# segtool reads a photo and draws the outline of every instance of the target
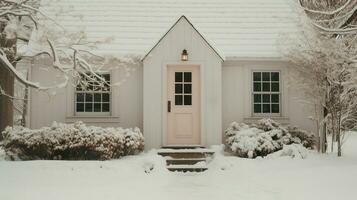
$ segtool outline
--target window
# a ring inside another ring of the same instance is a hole
[[[280,112],[281,98],[280,85],[280,72],[273,71],[271,72],[253,72],[253,114],[279,114]]]
[[[82,74],[82,81],[77,85],[75,95],[75,107],[76,113],[108,113],[109,115],[110,109],[111,96],[110,85],[110,74],[102,74],[98,76],[102,77],[105,81],[101,80],[96,76],[92,75]]]
[[[192,105],[192,72],[175,72],[175,105]]]

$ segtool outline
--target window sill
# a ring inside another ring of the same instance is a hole
[[[243,119],[244,123],[248,123],[249,124],[254,123],[258,123],[256,122],[264,118],[269,118],[283,125],[286,125],[290,123],[290,119],[287,117],[271,116],[256,116],[252,117],[248,117]]]
[[[119,117],[115,116],[67,116],[65,120],[67,124],[68,123],[73,123],[78,121],[82,121],[86,123],[119,123]]]

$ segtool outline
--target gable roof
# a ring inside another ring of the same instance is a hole
[[[88,40],[98,40],[108,37],[114,37],[114,40],[107,44],[100,45],[99,50],[101,54],[123,55],[132,54],[143,56],[149,51],[180,16],[185,15],[215,49],[222,55],[226,57],[279,57],[280,53],[277,47],[277,42],[281,34],[293,33],[296,26],[294,20],[295,16],[287,0],[172,0],[56,0],[42,0],[41,10],[56,19],[70,32],[78,31],[78,28],[83,28],[87,34]],[[68,11],[55,15],[56,11],[67,10]]]
[[[217,51],[205,38],[194,26],[183,14],[171,27],[159,40],[149,51],[149,52],[145,54],[145,55],[142,59],[142,61],[149,55],[166,36],[177,24],[179,21],[184,20],[188,23],[190,24],[190,25],[194,30],[204,41],[214,52],[223,62],[224,60],[223,58]]]

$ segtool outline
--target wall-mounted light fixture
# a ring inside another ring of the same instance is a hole
[[[181,60],[184,61],[188,61],[188,54],[186,49],[185,48],[182,52],[181,56]]]

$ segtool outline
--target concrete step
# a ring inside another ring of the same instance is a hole
[[[207,149],[162,149],[158,151],[158,154],[165,157],[168,156],[174,158],[205,158],[213,155],[214,153],[214,152]]]
[[[190,165],[169,165],[171,166],[167,166],[167,168],[169,171],[176,172],[202,172],[207,170],[208,168],[206,166],[198,165],[200,166]]]
[[[158,150],[158,154],[166,158],[167,169],[170,171],[177,172],[202,172],[208,169],[207,164],[211,159],[214,154],[214,152],[208,149],[201,148],[198,148],[194,149],[162,149]]]
[[[167,165],[192,165],[196,164],[200,162],[206,162],[206,158],[167,158],[166,161]]]

